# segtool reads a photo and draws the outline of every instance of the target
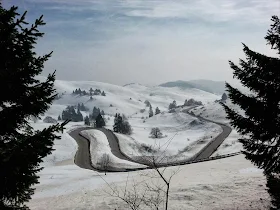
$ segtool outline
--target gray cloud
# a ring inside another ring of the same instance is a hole
[[[47,22],[45,38],[40,41],[37,50],[39,54],[54,50],[53,56],[45,66],[45,74],[57,69],[57,78],[71,80],[93,80],[121,84],[132,82],[138,82],[146,84],[155,84],[167,81],[180,79],[184,80],[195,79],[232,80],[232,75],[228,65],[228,59],[238,61],[238,57],[243,57],[241,42],[246,43],[255,50],[265,53],[273,54],[265,44],[264,37],[270,23],[270,17],[278,12],[279,0],[257,0],[244,1],[240,0],[201,0],[193,1],[149,0],[145,1],[141,0],[112,0],[108,1],[94,0],[55,0],[50,2],[46,0],[24,0],[25,6],[34,16],[33,11],[44,13]]]

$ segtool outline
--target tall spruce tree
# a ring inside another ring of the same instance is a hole
[[[157,107],[156,107],[155,111],[155,115],[156,115],[161,113],[160,109]]]
[[[96,118],[96,126],[97,128],[101,128],[105,126],[105,122],[101,114],[99,113],[97,117]]]
[[[114,120],[113,131],[119,133],[121,133],[123,121],[122,116],[121,118],[120,114],[116,113]]]
[[[233,103],[239,105],[244,112],[243,115],[230,108],[226,105],[221,103],[225,110],[232,126],[236,128],[238,132],[243,136],[240,141],[243,145],[245,157],[262,169],[267,177],[269,190],[268,191],[271,196],[273,205],[271,209],[280,209],[280,190],[279,186],[280,180],[280,119],[280,35],[280,22],[278,16],[273,16],[271,28],[265,37],[268,45],[275,50],[278,55],[274,57],[270,57],[253,51],[243,44],[243,50],[246,56],[246,60],[240,60],[239,66],[230,61],[230,66],[233,70],[234,76],[246,87],[251,91],[251,94],[246,94],[226,83],[226,86],[229,93],[229,97]]]
[[[234,77],[240,80],[241,83],[251,91],[251,94],[246,94],[226,83],[226,87],[229,93],[229,97],[233,103],[239,105],[246,115],[241,115],[226,105],[222,104],[233,127],[243,136],[239,141],[243,144],[245,157],[250,160],[259,167],[264,169],[265,173],[280,172],[280,154],[278,156],[280,144],[280,109],[279,105],[280,97],[280,61],[279,57],[271,57],[252,51],[244,44],[243,50],[246,56],[246,60],[240,60],[240,65],[238,66],[229,60],[230,66],[233,70]],[[272,26],[265,38],[267,40],[268,44],[280,54],[280,26],[279,19],[274,15],[272,19],[273,23]]]
[[[84,119],[84,124],[89,126],[90,124],[90,120],[88,116],[87,115]]]
[[[51,57],[51,53],[43,56],[37,56],[34,50],[38,38],[42,37],[44,34],[39,32],[38,27],[46,24],[42,21],[42,16],[38,19],[31,26],[25,21],[26,12],[21,16],[17,11],[17,7],[12,7],[8,9],[3,8],[0,0],[0,89],[1,93],[0,102],[0,181],[0,209],[29,209],[23,204],[32,198],[30,197],[34,192],[33,185],[37,183],[39,177],[36,173],[43,169],[40,165],[43,158],[52,152],[54,140],[60,138],[56,132],[62,131],[65,123],[53,125],[40,131],[32,129],[28,121],[29,116],[38,117],[46,111],[56,97],[54,86],[55,74],[49,75],[45,81],[41,82],[34,77],[41,73],[45,62]]]
[[[150,104],[149,113],[149,117],[152,117],[154,115],[153,110],[151,105]]]

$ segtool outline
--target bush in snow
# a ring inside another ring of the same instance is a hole
[[[157,151],[153,149],[151,145],[147,145],[143,143],[140,145],[140,148],[138,148],[139,153],[142,154],[146,152],[151,153],[156,153]]]
[[[58,123],[56,122],[58,121],[53,118],[49,116],[46,116],[44,120],[42,121],[45,123]]]
[[[111,163],[110,156],[107,154],[103,154],[102,157],[101,157],[99,162],[97,164],[101,167],[99,168],[105,172],[105,176],[107,172],[110,164]]]
[[[197,101],[192,98],[188,100],[186,98],[184,105],[185,106],[193,106],[197,105],[198,106],[203,105],[201,101]]]
[[[146,104],[146,107],[150,107],[151,105],[151,104],[147,99],[144,103]]]
[[[144,113],[145,111],[145,109],[140,109],[140,113]]]
[[[175,100],[173,102],[169,104],[169,110],[174,109],[177,107],[177,104]]]
[[[160,109],[157,107],[156,107],[155,111],[155,115],[156,115],[161,113]]]
[[[150,133],[150,137],[153,138],[162,138],[163,136],[163,135],[158,127],[154,127],[156,128],[152,128]]]
[[[175,108],[171,109],[167,112],[171,113],[175,113],[176,112]]]

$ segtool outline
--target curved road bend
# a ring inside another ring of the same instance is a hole
[[[226,138],[228,137],[232,130],[232,128],[224,124],[207,119],[204,118],[193,114],[188,112],[191,109],[188,109],[187,112],[190,115],[198,118],[198,119],[210,122],[217,124],[222,127],[222,133],[221,133],[211,141],[194,156],[191,160],[198,160],[208,158],[213,154]]]
[[[74,159],[74,163],[78,166],[85,169],[95,170],[98,171],[97,169],[92,166],[90,158],[90,148],[89,141],[83,137],[79,135],[80,132],[84,130],[92,129],[93,128],[82,127],[71,131],[69,134],[77,143],[78,144],[78,148],[75,155]]]
[[[71,137],[75,139],[78,145],[78,149],[75,154],[74,163],[78,166],[85,169],[94,170],[100,172],[104,171],[99,169],[98,169],[92,166],[91,162],[90,145],[90,141],[79,133],[82,132],[80,131],[94,129],[91,127],[82,127],[71,131],[69,134]],[[101,131],[105,134],[108,139],[109,144],[112,152],[115,156],[121,159],[137,163],[141,163],[132,159],[123,153],[122,152],[119,147],[118,139],[117,138],[113,132],[104,128],[100,128],[102,129],[96,129]],[[109,167],[107,171],[110,172],[121,172],[133,170],[133,169],[124,169],[113,167]],[[140,170],[140,168],[135,168],[135,170]]]
[[[74,163],[82,168],[93,170],[100,171],[91,165],[91,158],[89,140],[83,137],[80,133],[81,131],[86,130],[92,129],[92,128],[83,127],[73,130],[68,134],[77,141],[79,147],[76,153]],[[190,115],[209,122],[215,123],[221,126],[224,131],[216,137],[210,142],[202,149],[192,158],[185,161],[178,161],[178,164],[181,164],[185,162],[195,161],[203,159],[208,158],[214,153],[221,144],[228,136],[231,132],[231,128],[221,123],[216,122],[194,115],[188,111],[194,107],[187,109],[185,113],[190,114]],[[120,150],[119,144],[119,140],[112,131],[103,128],[97,130],[101,130],[106,136],[108,140],[112,153],[117,157],[121,159],[145,165],[149,165],[149,161],[140,158],[136,160],[134,160],[125,154]],[[114,168],[112,167],[110,171],[127,171],[124,169]],[[174,165],[174,162],[169,164],[162,164],[166,166],[170,165]]]
[[[121,159],[125,160],[139,164],[148,165],[149,163],[149,162],[142,160],[137,160],[137,161],[128,156],[124,153],[121,151],[120,147],[119,140],[115,134],[112,131],[105,128],[97,128],[96,130],[102,131],[106,136],[107,137],[112,154]]]

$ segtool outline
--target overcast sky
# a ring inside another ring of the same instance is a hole
[[[272,53],[263,38],[270,24],[270,17],[280,13],[280,0],[156,0],[9,0],[4,0],[4,6],[8,7],[14,4],[19,6],[20,11],[28,10],[28,20],[33,21],[42,14],[47,25],[41,28],[46,34],[44,38],[40,39],[36,49],[40,55],[54,50],[52,58],[46,63],[44,73],[45,75],[57,69],[57,79],[72,80],[91,80],[111,83],[120,85],[133,82],[145,84],[157,84],[168,81],[177,80],[206,79],[228,81],[232,80],[232,72],[228,64],[228,60],[236,61],[243,56],[241,41],[245,43],[251,48],[262,53]]]

